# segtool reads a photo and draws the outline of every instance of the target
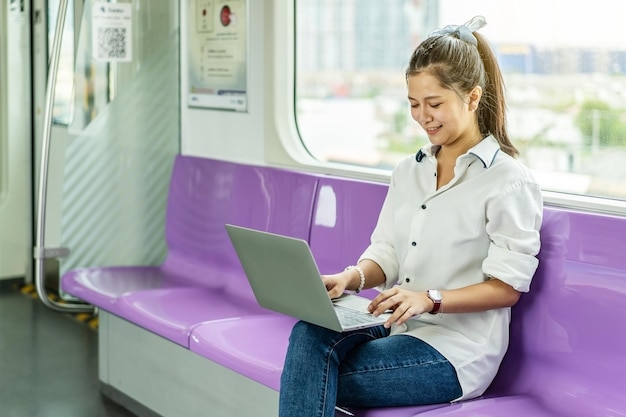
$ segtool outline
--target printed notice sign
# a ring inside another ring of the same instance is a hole
[[[94,2],[92,10],[92,52],[94,61],[107,62],[130,62],[132,59],[132,44],[131,40],[132,16],[132,7],[130,3],[116,3]]]
[[[189,69],[188,106],[243,111],[247,111],[247,50],[248,46],[247,33],[247,0],[188,0],[188,55]]]

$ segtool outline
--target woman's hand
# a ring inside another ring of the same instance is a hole
[[[396,287],[382,292],[370,303],[368,308],[371,313],[377,316],[385,312],[392,311],[391,315],[384,325],[387,329],[393,324],[401,325],[413,317],[425,313],[432,311],[434,305],[425,292],[417,292]]]
[[[337,298],[343,294],[347,290],[357,290],[361,285],[361,276],[356,268],[349,268],[333,275],[322,275],[321,278],[325,285],[331,299]],[[385,279],[384,273],[380,266],[373,261],[366,259],[359,262],[358,267],[364,272],[365,282],[362,288],[371,288],[384,283]]]
[[[349,284],[351,279],[350,271],[345,271],[330,275],[322,275],[322,280],[328,292],[330,298],[332,299],[340,297],[344,292]]]
[[[495,277],[492,277],[483,282],[454,290],[440,290],[443,296],[442,309],[447,313],[465,313],[480,312],[492,309],[511,307],[516,304],[520,297],[520,293],[512,287]],[[425,291],[416,292],[398,287],[394,287],[379,294],[369,305],[369,311],[376,316],[389,311],[393,312],[384,326],[388,327],[394,323],[399,325],[404,323],[412,317],[432,311],[434,304]]]

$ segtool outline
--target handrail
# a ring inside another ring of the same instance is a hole
[[[60,303],[49,298],[45,288],[45,282],[44,259],[60,257],[69,253],[66,249],[58,249],[45,248],[45,222],[48,174],[49,151],[52,122],[52,111],[57,78],[62,36],[68,7],[68,0],[60,0],[50,60],[46,90],[43,127],[41,160],[40,165],[37,211],[37,222],[36,245],[34,249],[35,269],[35,287],[39,298],[46,307],[59,312],[95,312],[95,307],[89,304],[77,303]]]

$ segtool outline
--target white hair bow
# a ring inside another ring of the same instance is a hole
[[[451,34],[457,35],[459,39],[477,46],[477,41],[472,32],[474,32],[480,29],[486,25],[486,19],[482,16],[476,16],[462,25],[448,25],[440,29],[437,29],[430,33],[429,37],[438,35]]]

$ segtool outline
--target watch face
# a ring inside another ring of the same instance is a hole
[[[442,295],[440,291],[438,290],[428,290],[429,298],[430,298],[434,301],[441,301],[442,299]]]

